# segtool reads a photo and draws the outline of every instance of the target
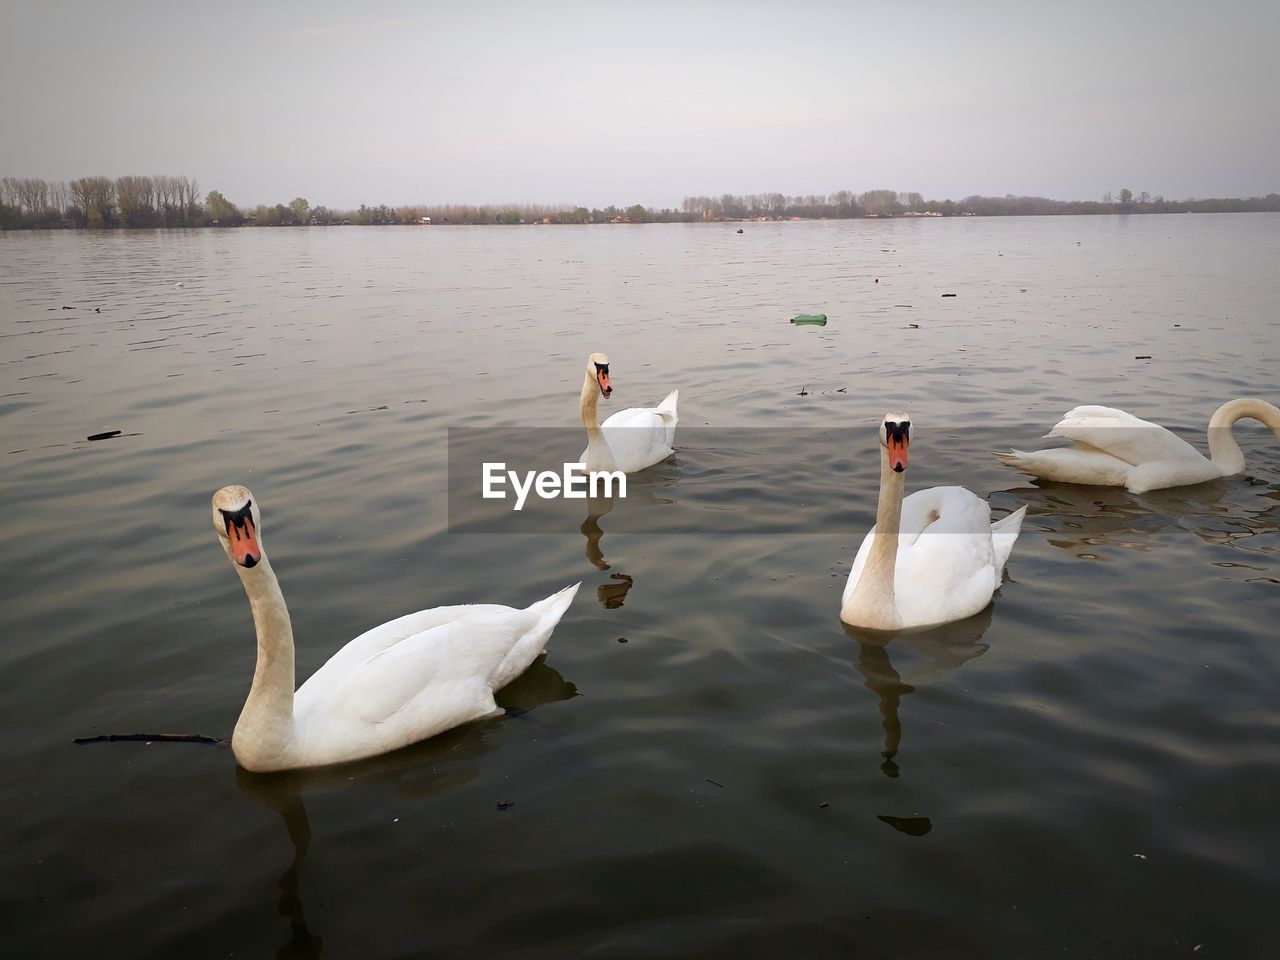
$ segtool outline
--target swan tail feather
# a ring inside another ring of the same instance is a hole
[[[579,582],[529,606],[526,610],[537,614],[538,620],[515,640],[510,650],[489,676],[490,690],[500,689],[521,674],[543,651],[555,628],[574,598],[580,586]]]
[[[675,389],[658,405],[656,409],[662,412],[671,414],[673,416],[677,416],[677,407],[679,390]]]
[[[1018,538],[1027,509],[1025,503],[1022,507],[991,525],[995,565],[998,570],[1003,570]]]
[[[581,585],[580,582],[563,589],[550,596],[531,605],[528,609],[538,613],[543,620],[550,618],[553,625],[561,618],[575,597]]]
[[[1006,452],[993,451],[993,455],[1001,464],[1018,470],[1022,472],[1034,475],[1034,471],[1030,468],[1029,458],[1031,455],[1024,451],[1013,449]]]

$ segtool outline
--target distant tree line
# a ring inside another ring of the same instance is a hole
[[[1136,196],[1127,187],[1098,201],[1063,201],[1031,196],[969,196],[962,200],[925,200],[920,193],[879,189],[859,193],[843,190],[824,195],[789,196],[779,193],[685,197],[679,209],[646,208],[639,203],[625,208],[526,204],[361,206],[355,210],[332,210],[297,196],[287,204],[259,205],[251,210],[240,208],[215,189],[201,199],[197,181],[184,176],[84,177],[70,182],[10,177],[0,177],[0,229],[197,227],[418,224],[560,224],[686,222],[706,220],[850,218],[908,216],[973,216],[1280,211],[1280,193],[1246,199],[1228,198],[1170,201],[1143,191]]]
[[[68,182],[28,178],[0,177],[0,225],[5,228],[110,227],[169,227],[206,225],[197,181],[183,176],[157,176],[85,177]]]
[[[787,196],[781,193],[685,197],[681,208],[685,219],[822,218],[841,219],[871,216],[936,215],[944,216],[973,215],[977,216],[1216,212],[1280,212],[1280,193],[1246,199],[1222,198],[1169,201],[1142,191],[1136,198],[1129,189],[1120,190],[1118,199],[1108,192],[1100,201],[1063,201],[1040,197],[1007,195],[1003,197],[970,196],[960,200],[926,200],[917,192],[902,193],[883,189],[859,193],[840,191],[827,195]]]

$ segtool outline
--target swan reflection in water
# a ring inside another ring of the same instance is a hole
[[[579,530],[587,539],[586,554],[589,561],[600,571],[607,571],[611,569],[599,544],[605,533],[599,524],[599,519],[612,511],[615,505],[613,497],[589,497],[587,516]],[[612,582],[602,584],[597,587],[597,600],[607,609],[616,609],[623,606],[627,595],[634,583],[634,577],[623,573],[612,573],[609,578]]]
[[[917,631],[882,632],[865,630],[841,623],[844,631],[858,642],[859,652],[855,667],[864,679],[864,685],[878,696],[885,737],[880,769],[887,777],[896,778],[901,774],[895,759],[901,749],[902,729],[900,714],[903,697],[915,692],[916,686],[903,680],[891,661],[890,646],[905,648],[930,659],[913,678],[918,683],[937,682],[945,671],[953,670],[982,655],[990,648],[982,639],[991,622],[994,607],[993,603],[971,618]]]
[[[599,544],[605,533],[598,523],[599,519],[612,511],[614,507],[614,497],[588,497],[587,515],[580,528],[580,532],[587,538],[586,557],[598,570],[606,571],[611,568],[606,560]]]
[[[237,785],[247,796],[281,816],[294,852],[290,864],[278,880],[278,912],[289,924],[289,936],[275,955],[292,960],[312,960],[321,956],[323,940],[307,926],[299,876],[311,843],[312,832],[303,796],[308,791],[388,786],[401,798],[420,799],[443,793],[479,777],[481,767],[474,761],[497,748],[486,735],[495,721],[482,721],[462,726],[395,752],[347,764],[269,774],[254,774],[236,766]],[[536,707],[578,696],[577,687],[547,664],[544,653],[520,677],[494,695],[509,717],[525,717]]]
[[[1212,545],[1232,546],[1251,553],[1250,538],[1280,533],[1280,485],[1246,476],[1134,495],[1121,488],[1075,485],[1041,480],[1027,486],[1009,489],[1003,493],[1028,506],[1028,529],[1048,530],[1047,542],[1082,559],[1110,561],[1109,548],[1144,552],[1169,546],[1159,535],[1183,530]],[[1274,569],[1274,563],[1263,562],[1262,570]]]

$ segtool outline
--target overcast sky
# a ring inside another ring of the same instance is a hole
[[[897,189],[937,197],[1014,193],[1089,200],[1123,187],[1173,198],[1258,195],[1280,190],[1280,1],[1185,3],[731,2],[633,2],[283,3],[85,2],[0,0],[0,174],[66,179],[89,174],[162,173],[186,174],[244,206],[304,196],[314,204],[529,201],[677,206],[686,194]]]

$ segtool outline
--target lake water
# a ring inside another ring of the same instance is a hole
[[[1104,402],[1170,426],[1203,450],[1208,416],[1229,397],[1280,399],[1280,217],[1264,214],[751,224],[494,228],[370,228],[0,235],[0,502],[6,541],[0,587],[2,928],[8,956],[189,957],[1271,957],[1280,885],[1280,449],[1259,423],[1236,425],[1249,464],[1244,477],[1146,495],[1033,482],[996,464],[989,451],[1032,444],[1074,404]],[[500,699],[512,715],[459,729],[380,760],[298,776],[251,777],[217,746],[128,743],[73,746],[75,736],[140,731],[229,736],[252,678],[255,648],[247,601],[210,528],[209,494],[230,481],[251,485],[295,625],[300,681],[362,629],[424,606],[479,601],[524,605],[578,579],[584,584],[541,661]],[[632,484],[650,522],[609,516],[499,535],[451,529],[445,452],[451,427],[565,428],[578,454],[577,395],[588,352],[610,353],[617,410],[681,391],[677,456]],[[962,482],[1003,513],[1027,503],[1030,512],[994,606],[966,623],[888,640],[852,635],[837,618],[848,565],[875,511],[878,419],[898,407],[914,417],[908,488]],[[716,525],[724,515],[786,519],[729,534]],[[795,312],[828,313],[826,328],[789,326]]]

